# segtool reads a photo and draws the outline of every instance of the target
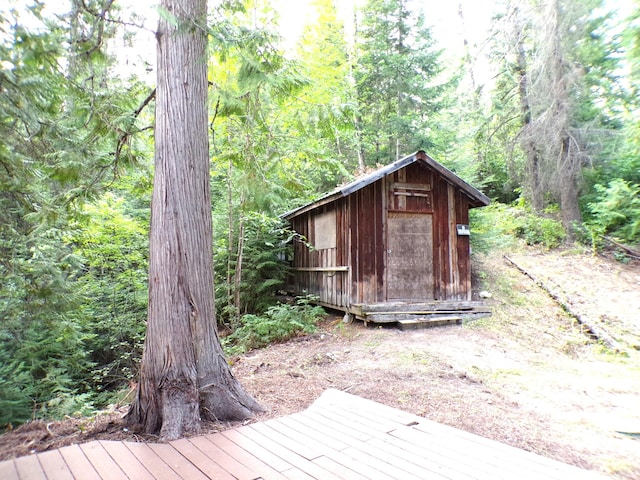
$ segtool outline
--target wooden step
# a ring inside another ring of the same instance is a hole
[[[437,317],[420,317],[412,319],[398,320],[397,322],[399,330],[404,330],[428,328],[455,324],[459,326],[462,322],[462,317],[458,316],[443,316]]]
[[[390,302],[370,304],[355,304],[351,307],[357,315],[366,314],[392,312],[405,312],[407,311],[418,312],[437,311],[435,312],[450,311],[459,311],[472,310],[482,308],[487,308],[485,303],[478,301],[432,301],[428,302]]]
[[[477,308],[479,309],[467,310],[447,310],[437,311],[435,310],[425,311],[414,310],[400,311],[365,313],[364,317],[367,322],[382,323],[390,323],[414,318],[415,317],[427,317],[451,315],[461,315],[463,318],[467,316],[475,318],[477,316],[490,316],[491,312],[490,308]]]

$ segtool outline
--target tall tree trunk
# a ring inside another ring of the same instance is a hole
[[[349,70],[349,79],[354,97],[353,99],[354,103],[353,124],[356,143],[356,147],[358,159],[358,164],[357,171],[358,175],[363,174],[366,168],[365,155],[365,151],[363,135],[363,126],[361,110],[361,102],[354,71],[354,65],[357,60],[352,46],[348,52]],[[354,32],[358,32],[358,25],[356,13],[354,9],[353,16],[353,24]]]
[[[241,298],[241,287],[243,268],[244,240],[244,222],[245,220],[241,210],[239,221],[239,230],[236,260],[233,282],[234,286],[234,308],[238,316],[238,323],[242,311]]]
[[[533,125],[530,100],[529,99],[528,67],[524,43],[524,29],[519,8],[515,6],[514,13],[515,22],[514,27],[517,56],[516,65],[518,84],[518,93],[520,106],[522,127],[522,144],[526,157],[526,163],[525,167],[526,175],[525,183],[527,188],[529,200],[534,211],[540,213],[544,209],[543,195],[544,189],[542,182],[540,168],[541,159],[537,144],[537,139],[532,127]]]
[[[474,111],[479,111],[480,107],[480,96],[478,91],[474,73],[472,56],[468,38],[467,37],[467,31],[462,3],[458,3],[458,15],[462,29],[463,35],[463,42],[464,52],[463,61],[468,73],[471,85],[471,91],[473,92],[472,105]]]
[[[571,138],[567,136],[562,143],[562,149],[559,161],[558,171],[561,183],[560,186],[560,205],[562,222],[569,242],[575,241],[576,226],[582,222],[582,218],[579,206],[579,196],[580,192],[578,175],[581,169],[580,164],[579,153],[573,151]]]
[[[230,156],[228,163],[227,194],[227,224],[228,230],[227,263],[227,273],[226,277],[227,295],[227,301],[229,305],[231,305],[233,294],[233,278],[234,242],[233,191],[232,187],[233,167],[232,159]],[[230,322],[233,329],[238,326],[239,318],[239,312],[232,312],[233,317]]]
[[[233,376],[223,354],[216,330],[213,282],[212,230],[207,122],[207,43],[206,18],[207,0],[162,0],[161,7],[167,13],[161,16],[157,33],[158,75],[156,103],[155,150],[155,167],[150,239],[148,323],[139,381],[134,401],[127,416],[128,423],[149,433],[160,432],[163,438],[172,439],[199,431],[201,418],[226,420],[247,418],[261,408]]]
[[[572,115],[575,108],[572,103],[569,82],[575,84],[578,78],[577,67],[567,60],[564,45],[563,33],[560,22],[563,9],[558,0],[554,0],[549,6],[550,12],[549,17],[552,28],[552,54],[550,60],[550,69],[552,77],[552,94],[554,95],[552,109],[557,135],[555,139],[557,155],[555,174],[555,190],[560,199],[561,216],[568,241],[573,241],[575,237],[575,224],[581,222],[581,214],[579,208],[579,181],[582,170],[582,147],[572,136]]]

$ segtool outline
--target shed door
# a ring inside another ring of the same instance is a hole
[[[433,251],[432,214],[423,214],[389,212],[387,219],[387,300],[430,300],[434,298],[433,275]]]

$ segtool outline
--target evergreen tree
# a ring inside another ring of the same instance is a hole
[[[67,242],[71,229],[69,224],[81,202],[94,197],[117,172],[135,157],[126,140],[135,125],[136,86],[133,93],[126,92],[123,85],[109,79],[111,60],[104,50],[110,32],[104,23],[111,18],[111,2],[77,2],[71,13],[48,18],[37,1],[32,7],[19,6],[1,15],[0,64],[0,272],[3,280],[0,290],[0,315],[5,320],[0,328],[2,367],[0,374],[1,392],[10,392],[12,407],[5,409],[0,393],[0,411],[9,412],[0,422],[22,420],[46,411],[50,415],[70,413],[76,410],[74,398],[87,394],[92,363],[90,359],[92,333],[91,317],[84,317],[79,307],[85,302],[75,284],[82,271],[81,259],[72,253],[72,246]]]
[[[233,376],[223,354],[216,328],[213,280],[213,257],[208,130],[208,85],[206,56],[208,35],[206,0],[162,0],[161,7],[166,13],[159,21],[157,36],[157,56],[158,60],[155,139],[155,164],[151,219],[149,267],[149,302],[147,332],[136,395],[127,416],[128,423],[149,433],[158,433],[169,439],[199,431],[201,418],[216,420],[246,419],[261,408]]]
[[[358,147],[354,132],[356,111],[355,90],[352,79],[349,55],[344,25],[338,17],[335,2],[331,0],[316,0],[311,4],[315,11],[314,20],[306,26],[297,51],[297,55],[303,67],[308,83],[300,94],[296,107],[297,126],[303,133],[305,143],[316,144],[316,154],[325,158],[339,159],[348,169],[353,169],[354,163],[358,156]]]
[[[362,11],[362,19],[356,33],[356,58],[355,75],[358,104],[358,125],[367,164],[386,163],[418,148],[433,151],[438,143],[438,123],[435,116],[441,107],[445,85],[440,82],[439,75],[442,69],[439,63],[440,52],[436,48],[430,30],[424,26],[424,17],[422,13],[411,11],[409,0],[368,0]]]
[[[579,199],[583,186],[583,174],[585,166],[597,164],[602,145],[608,136],[620,126],[616,121],[615,106],[618,101],[618,86],[614,73],[617,68],[615,50],[603,35],[607,20],[593,17],[592,12],[601,5],[599,1],[574,3],[557,0],[543,5],[515,3],[508,3],[506,13],[500,18],[499,28],[503,41],[501,76],[495,98],[501,98],[500,103],[495,103],[494,112],[501,119],[496,122],[504,129],[507,124],[519,124],[519,145],[514,146],[514,152],[522,152],[522,167],[515,170],[520,172],[525,195],[535,210],[541,212],[550,202],[559,204],[565,229],[569,235],[573,234],[574,225],[580,223],[581,215]]]

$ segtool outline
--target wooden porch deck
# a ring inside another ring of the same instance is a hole
[[[327,390],[316,402],[303,412],[214,434],[160,444],[113,441],[96,441],[0,462],[0,480],[71,479],[85,480],[102,479],[127,479],[136,480],[159,479],[232,479],[253,480],[282,479],[353,480],[376,479],[435,479],[460,480],[533,479],[592,480],[609,478],[592,472],[558,462],[336,390]]]

